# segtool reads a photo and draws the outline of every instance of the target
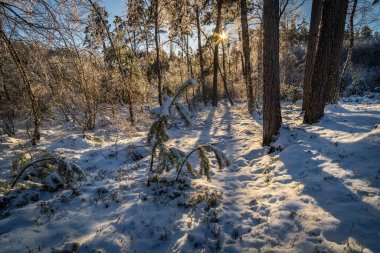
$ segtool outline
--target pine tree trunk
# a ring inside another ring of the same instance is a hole
[[[223,41],[222,44],[222,59],[223,73],[220,71],[223,79],[224,89],[228,99],[229,99],[229,101],[232,106],[234,105],[231,95],[228,89],[227,75],[226,71],[226,67],[225,60],[226,62],[225,55],[225,45]]]
[[[311,16],[309,34],[307,50],[305,68],[304,80],[303,93],[303,102],[302,109],[305,110],[305,104],[309,101],[311,85],[311,79],[312,75],[315,56],[318,39],[318,33],[322,10],[322,0],[313,0]]]
[[[348,0],[331,0],[323,2],[322,14],[319,34],[311,81],[310,97],[305,103],[305,110],[304,123],[309,123],[307,124],[318,122],[324,114],[324,110],[326,98],[327,90],[332,88],[328,86],[334,85],[331,76],[335,71],[336,65],[339,65],[339,53],[342,45],[342,41],[341,37],[344,32],[344,22],[347,10]],[[342,30],[338,32],[338,26]]]
[[[205,85],[205,79],[204,66],[203,51],[201,37],[200,17],[199,14],[199,8],[197,5],[196,10],[196,22],[197,26],[198,46],[199,54],[200,74],[200,81],[202,89],[202,93],[204,105],[207,105],[207,97]]]
[[[159,0],[155,0],[155,36],[156,56],[156,63],[158,83],[158,97],[159,105],[161,106],[163,105],[162,96],[162,78],[161,73],[160,54],[159,35],[159,24],[158,20],[159,4]]]
[[[279,70],[279,0],[264,0],[263,17],[263,77],[264,91],[263,98],[264,96],[263,115],[263,145],[267,145],[271,143],[273,139],[273,136],[277,134],[281,125],[280,93]]]
[[[219,53],[218,53],[220,38],[221,17],[221,12],[222,8],[223,0],[218,0],[217,3],[218,12],[217,13],[217,19],[215,31],[216,36],[215,37],[214,55],[213,62],[213,85],[212,104],[215,108],[216,107],[218,103],[218,81],[219,61]]]
[[[263,34],[262,27],[261,24],[258,28],[258,33],[257,52],[257,82],[255,94],[256,94],[256,100],[259,100],[262,94],[263,88]]]
[[[244,77],[245,75],[244,69],[245,67],[244,58],[243,49],[242,47],[240,51],[239,49],[239,55],[241,63],[241,69],[242,73],[241,73]],[[238,36],[239,44],[243,45],[242,44],[242,41],[241,34],[238,30]]]
[[[244,62],[244,67],[243,69],[246,86],[247,106],[248,111],[251,115],[252,114],[254,109],[254,101],[251,71],[250,50],[250,42],[248,26],[247,15],[247,2],[246,0],[242,0],[240,1],[241,5],[241,15],[242,37],[243,46]]]
[[[348,0],[342,0],[338,3],[339,5],[334,13],[336,19],[333,25],[333,33],[334,35],[332,43],[333,48],[332,55],[332,59],[331,64],[329,70],[327,87],[325,95],[325,103],[337,103],[339,97],[337,96],[339,93],[339,81],[338,83],[339,70],[340,56],[343,44],[344,38],[345,22],[347,13],[348,5]]]
[[[337,94],[337,97],[341,97],[343,93],[344,89],[344,81],[346,73],[349,63],[351,59],[354,43],[354,20],[357,4],[358,0],[354,0],[352,9],[350,17],[350,25],[349,23],[350,29],[350,33],[349,46],[345,62],[344,63],[341,74],[339,86],[339,94]]]

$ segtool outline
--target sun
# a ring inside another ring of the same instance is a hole
[[[217,44],[221,43],[219,42],[224,43],[228,38],[228,34],[224,31],[220,32],[222,33],[215,33],[216,43]]]
[[[224,31],[222,31],[220,35],[221,40],[223,40],[223,41],[227,39],[228,38],[228,34]]]

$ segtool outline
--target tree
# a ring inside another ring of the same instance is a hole
[[[155,0],[154,3],[154,22],[155,20],[154,27],[154,34],[156,50],[156,63],[158,83],[158,98],[159,104],[161,107],[163,103],[162,98],[162,82],[161,67],[160,60],[161,62],[160,55],[160,50],[159,35],[160,37],[159,31],[160,27],[159,26],[159,0]]]
[[[202,94],[204,105],[207,105],[207,99],[205,79],[204,63],[203,50],[202,46],[201,29],[200,12],[200,8],[198,3],[196,3],[195,6],[196,18],[197,36],[198,46],[199,60],[200,72],[199,76],[200,82],[202,89]]]
[[[338,79],[339,75],[339,69],[340,57],[343,45],[344,38],[345,32],[345,22],[347,13],[348,5],[348,0],[344,1],[340,1],[339,4],[338,9],[334,12],[337,18],[333,24],[332,29],[331,45],[332,45],[331,64],[329,68],[328,81],[324,97],[326,103],[337,103],[339,96],[339,89],[340,91]]]
[[[345,62],[344,63],[342,68],[339,86],[339,94],[335,95],[338,97],[341,97],[344,89],[344,82],[348,66],[351,59],[354,43],[354,36],[355,38],[354,29],[354,20],[357,4],[358,0],[354,0],[353,5],[351,10],[349,26],[350,30],[349,46]]]
[[[307,49],[305,69],[304,79],[303,92],[303,102],[302,109],[305,110],[305,106],[307,102],[310,98],[311,80],[314,62],[318,37],[319,27],[322,10],[322,0],[313,0],[309,32],[308,44]]]
[[[249,113],[253,113],[254,107],[254,101],[252,81],[252,75],[250,55],[250,42],[248,26],[247,15],[247,9],[248,9],[246,0],[242,0],[240,1],[241,7],[241,19],[243,50],[244,60],[244,64],[243,71],[246,85],[247,107]]]
[[[339,62],[339,55],[342,45],[344,33],[344,25],[348,4],[348,0],[331,0],[323,2],[322,13],[318,42],[315,56],[311,81],[311,90],[309,99],[305,103],[305,108],[304,123],[314,123],[320,120],[324,114],[324,110],[326,99],[326,95],[329,94],[327,90],[333,89],[337,81],[337,70]]]
[[[360,35],[362,39],[368,39],[372,38],[373,35],[372,34],[373,32],[371,28],[367,25],[363,26],[361,30]]]
[[[111,47],[115,53],[118,67],[121,76],[124,84],[126,88],[128,102],[129,104],[129,109],[131,124],[134,124],[134,117],[133,104],[131,92],[130,87],[126,79],[125,72],[123,70],[121,57],[119,49],[115,46],[108,27],[96,3],[93,2],[93,0],[88,0],[92,7],[98,15],[99,19],[100,19],[103,26],[103,28],[106,32],[108,39],[110,43]]]
[[[216,107],[218,102],[218,81],[219,61],[219,48],[221,29],[221,14],[223,2],[223,0],[217,0],[217,16],[216,27],[214,32],[215,42],[214,48],[213,67],[213,77],[212,98],[212,104],[215,108]]]
[[[267,145],[271,143],[273,139],[273,136],[277,134],[281,125],[280,93],[279,78],[279,0],[265,0],[263,8],[263,83],[264,87],[263,102],[263,145]]]

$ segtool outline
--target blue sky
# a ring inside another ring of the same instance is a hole
[[[103,1],[106,6],[109,13],[110,17],[112,17],[116,15],[118,16],[122,16],[124,14],[125,6],[125,1],[123,0],[105,0]],[[304,5],[302,6],[302,10],[306,18],[309,19],[310,16],[311,0],[306,0]]]
[[[125,6],[125,1],[123,0],[104,0],[104,3],[106,7],[110,17],[117,16],[121,16],[124,14]]]
[[[124,15],[125,7],[125,0],[103,0],[103,1],[112,20],[115,15],[120,16]],[[312,0],[306,0],[303,6],[301,6],[301,10],[304,16],[309,23],[311,11]],[[380,21],[379,21],[372,23],[370,26],[375,30],[379,30],[380,28]],[[376,6],[378,7],[372,7],[373,8],[377,8],[380,14],[380,12],[379,7],[380,9],[380,5]]]

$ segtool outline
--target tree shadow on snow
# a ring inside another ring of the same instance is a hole
[[[371,187],[379,188],[379,168],[373,165],[377,163],[372,159],[377,159],[379,165],[380,143],[375,139],[379,140],[380,134],[372,134],[355,142],[336,144],[318,135],[315,138],[315,133],[306,131],[306,134],[314,135],[313,139],[306,140],[289,146],[279,153],[279,159],[283,164],[283,169],[291,176],[291,180],[282,183],[288,183],[296,181],[304,185],[304,187],[301,193],[308,195],[316,200],[316,204],[337,219],[338,221],[334,230],[323,231],[324,238],[342,245],[350,237],[356,239],[358,243],[375,252],[380,248],[378,229],[380,228],[380,213],[379,209],[365,202],[362,198],[368,196],[369,192],[365,191],[354,192],[349,188],[350,182],[346,179],[355,180],[373,180]],[[307,164],[305,168],[300,167],[300,164]],[[339,177],[344,174],[345,182]],[[329,163],[328,167],[323,168],[322,165],[326,166],[325,162]],[[331,124],[327,126],[331,128]]]

